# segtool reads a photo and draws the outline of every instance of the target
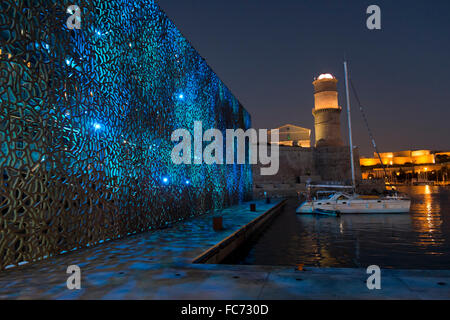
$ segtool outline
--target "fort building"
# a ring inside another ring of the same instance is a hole
[[[351,176],[350,147],[344,145],[341,133],[340,120],[341,108],[338,103],[337,80],[332,74],[322,74],[313,81],[314,97],[314,102],[313,114],[315,122],[315,144],[311,144],[311,130],[297,125],[288,124],[278,127],[279,133],[279,170],[277,174],[272,176],[260,176],[260,165],[253,165],[254,196],[258,197],[262,194],[271,195],[295,195],[305,190],[308,183],[351,183]],[[359,183],[361,175],[358,149],[354,148],[354,162],[356,170],[356,178]],[[270,132],[268,138],[270,142]]]
[[[294,125],[290,124],[287,124],[275,129],[279,130],[279,145],[288,146],[296,146],[300,147],[307,148],[311,147],[311,129],[309,129]],[[268,140],[270,143],[271,130],[268,130]]]
[[[391,183],[400,183],[433,182],[437,184],[448,184],[450,169],[450,151],[414,150],[405,150],[394,152],[385,152],[378,155],[374,153],[373,157],[360,157],[360,163],[362,174],[362,179],[368,180],[385,179]]]

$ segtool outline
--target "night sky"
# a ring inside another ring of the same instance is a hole
[[[433,1],[393,0],[385,1],[259,0],[158,0],[159,4],[181,31],[251,114],[254,128],[272,128],[289,123],[313,129],[313,117],[311,113],[313,106],[313,78],[321,73],[330,72],[339,79],[339,103],[345,109],[343,62],[344,54],[348,59],[350,74],[363,104],[380,151],[394,151],[406,149],[450,149],[450,0]],[[352,98],[352,121],[354,144],[359,146],[361,155],[371,155],[373,151],[368,134],[355,100]],[[366,25],[366,9],[371,3],[381,7],[381,30],[367,30]],[[343,135],[347,141],[346,112],[341,115]]]

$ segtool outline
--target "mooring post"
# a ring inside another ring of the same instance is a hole
[[[214,231],[220,231],[224,229],[223,226],[223,217],[213,217],[213,227]]]

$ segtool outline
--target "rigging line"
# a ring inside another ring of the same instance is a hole
[[[385,167],[383,163],[377,146],[373,135],[368,123],[368,121],[363,109],[363,107],[357,94],[356,90],[354,86],[351,77],[349,80],[354,95],[357,102],[367,129],[373,146],[377,154],[379,160],[384,172],[385,178],[385,182],[387,177],[387,172]],[[389,186],[392,183],[388,182]]]

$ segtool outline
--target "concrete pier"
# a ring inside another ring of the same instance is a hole
[[[368,290],[366,283],[368,276],[365,269],[317,268],[306,267],[301,271],[294,267],[207,264],[191,263],[198,258],[211,255],[204,252],[214,251],[216,247],[226,248],[227,244],[254,229],[263,220],[268,219],[280,202],[272,201],[272,205],[256,201],[256,212],[252,212],[248,203],[177,224],[168,229],[149,232],[62,255],[49,259],[10,269],[0,273],[0,299],[281,299],[450,299],[450,270],[381,270],[381,290]],[[67,266],[77,264],[81,269],[81,290],[70,290],[66,288]],[[225,230],[217,232],[212,229],[212,216],[223,216]]]
[[[107,291],[114,290],[119,285],[132,285],[121,282],[126,278],[136,284],[141,281],[139,270],[152,270],[156,272],[162,272],[170,266],[182,264],[187,265],[197,262],[219,262],[260,228],[268,220],[280,210],[283,204],[281,200],[272,200],[272,202],[258,201],[250,202],[224,209],[218,212],[208,214],[178,223],[166,229],[155,230],[108,242],[92,247],[74,251],[47,259],[8,269],[0,273],[0,299],[18,298],[29,299],[78,298],[102,298]],[[82,276],[81,280],[83,289],[78,291],[69,291],[66,286],[66,281],[69,276],[66,272],[69,265],[76,265],[80,267]],[[224,229],[220,231],[213,231],[213,217],[222,217]],[[250,203],[256,204],[256,211],[250,211]],[[124,276],[125,274],[139,277],[133,280]],[[89,291],[89,297],[85,296]]]
[[[450,299],[450,271],[396,270],[382,270],[381,290],[369,290],[366,285],[367,274],[364,269],[307,268],[302,272],[289,267],[198,264],[184,264],[180,263],[162,264],[147,262],[127,264],[126,268],[118,269],[113,266],[105,266],[105,268],[83,268],[81,290],[68,290],[65,285],[65,269],[62,265],[55,269],[53,274],[46,274],[44,269],[23,274],[0,280],[0,299],[191,299],[195,300],[222,299],[257,299],[280,300],[315,299]]]

